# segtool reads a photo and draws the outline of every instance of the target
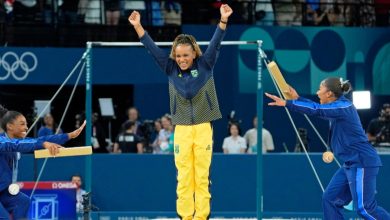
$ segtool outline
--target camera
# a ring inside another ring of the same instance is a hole
[[[154,121],[152,120],[144,120],[140,126],[139,124],[139,128],[143,136],[142,142],[144,143],[144,152],[147,153],[151,153],[153,152],[153,148],[150,146],[150,142],[154,140],[151,140],[152,135],[155,131],[154,125]]]
[[[228,120],[229,124],[234,124],[232,123],[237,124],[241,124],[242,121],[239,119],[237,119],[235,113],[236,113],[233,109],[230,114],[228,116]]]
[[[385,103],[384,105],[383,103],[383,106],[380,112],[380,118],[386,122],[390,122],[390,105],[389,103]]]
[[[376,136],[376,143],[390,143],[390,124],[388,121],[381,129],[379,133]]]
[[[305,147],[308,152],[309,150],[308,142],[307,129],[303,128],[298,128],[298,134],[303,143],[304,146],[303,146],[302,146],[301,142],[297,136],[297,138],[295,147],[294,152],[304,152],[304,149],[302,148]]]
[[[376,134],[376,142],[377,144],[386,143],[390,143],[390,104],[386,103],[384,103],[382,108],[380,112],[379,123],[381,127],[380,131]]]
[[[89,220],[89,213],[92,211],[99,211],[99,208],[92,204],[91,201],[91,192],[88,192],[82,195],[83,215],[83,219],[85,220]]]
[[[90,200],[90,192],[83,194],[82,197],[83,213],[89,213],[91,211]]]
[[[144,120],[141,125],[139,125],[141,131],[145,138],[148,137],[152,136],[151,135],[154,131],[154,121],[152,120]]]
[[[302,139],[306,139],[307,141],[307,130],[304,128],[298,128],[298,131],[299,135]]]

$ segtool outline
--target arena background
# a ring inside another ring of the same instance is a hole
[[[358,111],[365,129],[370,119],[377,117],[383,103],[388,102],[390,93],[390,75],[388,71],[390,64],[389,52],[390,48],[389,29],[385,28],[321,28],[299,27],[294,28],[278,27],[264,27],[232,25],[228,30],[225,40],[264,40],[263,47],[269,58],[277,62],[287,81],[296,88],[299,94],[316,100],[315,93],[320,81],[327,76],[339,76],[350,80],[354,90],[372,90],[372,109]],[[169,103],[167,79],[144,49],[132,47],[133,48],[93,48],[93,69],[92,80],[94,87],[93,111],[99,112],[99,108],[97,98],[110,97],[114,100],[116,119],[112,120],[113,134],[125,118],[126,107],[135,106],[140,110],[141,120],[153,120],[169,112]],[[257,50],[255,45],[223,46],[215,71],[215,77],[223,119],[215,122],[215,152],[220,152],[223,139],[227,134],[227,121],[231,111],[235,111],[235,120],[241,120],[241,128],[244,132],[252,126],[252,119],[256,112]],[[32,52],[37,58],[37,67],[22,80],[17,80],[10,74],[6,78],[7,72],[0,68],[1,102],[13,109],[32,114],[35,100],[50,99],[83,54],[85,48],[23,48],[5,47],[0,49],[3,59],[6,52],[11,51],[21,56],[26,52]],[[283,109],[273,108],[264,105],[264,127],[270,130],[275,140],[276,152],[285,151],[283,144],[285,142],[290,152],[294,149],[296,139],[292,132],[288,132],[291,128]],[[85,99],[85,88],[79,87],[76,96],[65,123],[65,128],[73,128],[74,115],[83,111],[84,106],[75,103],[83,103]],[[216,27],[204,26],[184,26],[182,32],[194,34],[201,41],[208,41]],[[56,119],[60,117],[76,77],[76,75],[52,106],[52,111]],[[310,140],[309,147],[316,152],[324,149],[301,115],[293,114],[298,127],[308,128]],[[263,83],[264,91],[275,92],[274,86],[265,68],[263,74]],[[320,120],[312,119],[324,138],[327,134],[327,124]],[[286,132],[280,132],[279,120],[283,122]],[[24,72],[19,68],[14,75],[24,76]],[[26,61],[32,64],[33,60],[26,55]],[[12,56],[6,57],[12,62]]]
[[[331,75],[340,76],[351,81],[355,90],[371,90],[373,107],[369,110],[359,110],[364,128],[371,118],[377,117],[381,105],[389,100],[390,90],[390,54],[390,30],[386,28],[317,28],[299,27],[293,28],[275,27],[239,26],[231,25],[224,40],[264,40],[263,48],[270,58],[278,63],[287,81],[297,89],[300,94],[315,99],[315,92],[321,79]],[[133,212],[132,216],[141,216],[156,212],[168,212],[167,216],[174,216],[175,198],[175,172],[172,155],[92,155],[91,186],[93,203],[103,212]],[[117,118],[112,120],[113,132],[125,118],[125,108],[133,105],[138,107],[143,120],[157,118],[169,111],[167,80],[143,48],[97,48],[92,50],[93,56],[94,111],[98,111],[97,97],[111,97],[114,101]],[[256,109],[256,48],[252,46],[224,46],[215,69],[216,87],[224,119],[215,122],[215,153],[221,152],[222,141],[227,134],[228,116],[235,110],[235,120],[240,120],[244,131],[250,128]],[[291,212],[321,215],[321,191],[303,154],[276,153],[264,156],[264,211],[276,216]],[[39,99],[49,99],[82,55],[86,48],[28,48],[2,47],[0,51],[1,56],[11,51],[21,56],[28,51],[37,57],[37,66],[24,80],[18,80],[1,69],[1,103],[12,109],[33,115],[33,101]],[[216,154],[213,161],[212,174],[213,210],[223,216],[254,217],[256,209],[256,161],[254,155],[228,155]],[[296,138],[283,110],[264,106],[264,127],[271,131],[277,152],[285,152],[284,142],[289,152],[294,150]],[[50,159],[42,180],[67,180],[75,172],[85,174],[85,158]],[[389,156],[382,154],[384,166],[378,179],[379,202],[389,210],[390,193],[386,185],[390,181]],[[74,115],[84,110],[85,93],[83,85],[78,87],[77,94],[65,123],[65,131],[74,127]],[[41,161],[35,165],[31,155],[25,155],[21,162],[20,180],[33,180]],[[308,128],[309,146],[311,152],[320,152],[325,150],[301,115],[292,114],[298,126]],[[195,35],[199,41],[208,41],[215,27],[182,25],[183,32]],[[313,157],[325,186],[336,167],[329,165],[322,163],[319,154],[313,153]],[[62,96],[52,104],[52,113],[59,118],[71,89],[71,81]],[[265,69],[263,75],[264,91],[276,92]],[[312,120],[324,138],[327,134],[327,123],[321,120]],[[23,75],[22,71],[14,74]]]

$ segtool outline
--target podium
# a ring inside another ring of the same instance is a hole
[[[73,219],[77,219],[76,210],[76,185],[71,182],[65,181],[60,182],[58,181],[49,181],[47,182],[39,182],[35,191],[31,198],[31,202],[28,217],[28,219],[37,220],[48,220]],[[35,182],[18,182],[21,191],[30,197],[35,184]]]

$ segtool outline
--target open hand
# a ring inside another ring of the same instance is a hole
[[[70,139],[72,139],[78,137],[86,125],[86,121],[84,121],[82,125],[77,129],[72,132],[68,133],[69,140]]]
[[[270,106],[284,106],[286,105],[286,101],[274,95],[273,95],[266,93],[264,94],[275,102],[271,102],[267,104]]]

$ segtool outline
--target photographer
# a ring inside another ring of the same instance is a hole
[[[131,107],[127,109],[127,113],[128,119],[124,122],[122,123],[121,127],[121,131],[124,131],[125,129],[124,127],[126,122],[129,121],[131,121],[135,123],[135,132],[139,137],[143,138],[144,137],[144,133],[143,135],[140,125],[142,124],[139,119],[140,118],[138,109],[135,107]]]
[[[156,122],[151,120],[145,119],[138,127],[138,128],[144,136],[142,137],[140,137],[141,142],[143,146],[143,152],[146,153],[153,153],[153,142],[157,137],[159,132],[162,128],[161,129],[161,122]],[[157,124],[160,125],[158,128]]]
[[[81,187],[82,185],[82,179],[81,175],[77,174],[74,174],[71,178],[71,182],[75,184],[77,188],[76,189],[76,212],[80,213],[83,212],[84,207],[83,204],[83,194],[84,196],[87,192]]]
[[[380,117],[372,119],[369,124],[367,130],[367,134],[369,141],[370,141],[376,146],[389,146],[390,144],[390,104],[388,103],[384,103],[379,116]]]
[[[131,121],[127,121],[126,123],[125,121],[124,127],[125,131],[122,132],[118,135],[114,144],[114,148],[113,152],[116,153],[136,153],[141,154],[144,152],[143,149],[143,145],[141,141],[141,139],[135,132],[135,122]]]

